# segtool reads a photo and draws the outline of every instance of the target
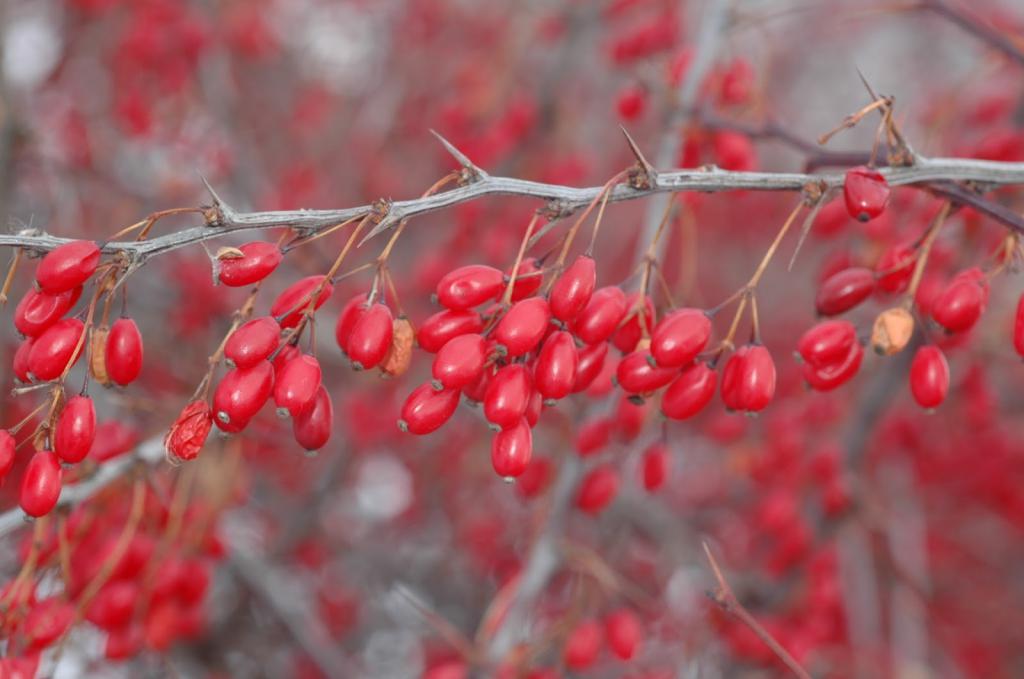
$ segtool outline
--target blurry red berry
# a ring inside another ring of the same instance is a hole
[[[904,291],[908,286],[913,273],[916,254],[913,247],[906,244],[892,245],[883,252],[876,265],[875,271],[878,276],[877,283],[878,289],[891,293],[898,293]]]
[[[1017,304],[1014,322],[1013,335],[1013,342],[1016,352],[1022,357],[1024,357],[1024,294],[1023,292]]]
[[[13,467],[16,455],[16,439],[9,431],[0,429],[0,481],[2,481]]]
[[[604,642],[602,626],[595,620],[587,620],[578,624],[571,632],[565,642],[563,650],[563,659],[566,667],[575,672],[587,669],[595,663]]]
[[[869,269],[861,267],[852,267],[841,271],[829,277],[819,288],[815,303],[817,312],[824,316],[834,316],[845,312],[855,307],[865,300],[874,291],[875,285],[874,273]]]
[[[648,447],[644,452],[640,467],[641,481],[645,489],[649,492],[654,492],[663,486],[668,477],[671,459],[666,445],[660,442],[656,442]]]
[[[644,88],[639,86],[631,85],[619,91],[616,104],[619,117],[623,120],[629,122],[635,121],[642,116],[646,107],[646,92]]]
[[[614,654],[624,661],[632,659],[641,645],[643,633],[639,617],[629,609],[624,608],[609,613],[605,618],[605,634],[610,648]]]
[[[581,482],[576,500],[576,504],[579,509],[591,514],[597,514],[608,506],[614,499],[618,492],[619,480],[618,472],[609,465],[602,465],[593,469],[584,476]]]

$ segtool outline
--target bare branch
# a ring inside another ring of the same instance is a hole
[[[1011,39],[962,10],[954,7],[944,0],[921,0],[918,8],[933,12],[986,43],[1020,65],[1024,65],[1024,52]]]

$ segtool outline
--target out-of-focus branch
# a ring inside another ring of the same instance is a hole
[[[961,9],[954,7],[945,0],[921,0],[918,6],[921,9],[933,12],[986,43],[1020,65],[1024,65],[1024,52],[1008,37]]]

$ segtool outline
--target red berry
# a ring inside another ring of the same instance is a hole
[[[815,368],[823,367],[841,361],[850,351],[851,347],[857,343],[856,328],[853,323],[843,320],[827,320],[819,323],[807,330],[798,342],[797,351],[805,363]]]
[[[619,92],[617,100],[617,108],[619,116],[625,121],[629,122],[637,120],[644,112],[646,101],[646,93],[645,89],[639,86],[628,86]]]
[[[466,387],[479,380],[484,370],[488,352],[488,342],[481,334],[471,333],[457,336],[448,341],[437,354],[433,362],[432,373],[436,388],[459,389]]]
[[[320,364],[316,358],[308,354],[300,354],[283,365],[281,369],[275,373],[273,395],[275,403],[279,411],[285,411],[294,418],[305,412],[307,408],[313,406],[321,385],[322,372]]]
[[[243,253],[244,257],[225,258],[218,261],[219,267],[218,279],[226,286],[237,287],[251,285],[264,279],[275,270],[282,260],[283,255],[280,249],[276,244],[260,241],[254,241],[242,245],[237,248]]]
[[[113,382],[122,386],[126,385],[136,380],[141,372],[144,354],[142,336],[135,322],[128,318],[120,318],[110,328],[105,347],[105,365],[108,376]]]
[[[587,306],[594,292],[596,284],[596,262],[591,256],[581,255],[558,278],[550,291],[549,300],[551,314],[556,318],[566,323],[572,322]]]
[[[532,453],[532,432],[528,422],[523,418],[519,423],[512,427],[504,429],[493,436],[491,450],[491,459],[494,470],[500,476],[507,479],[518,477],[523,473],[529,464]]]
[[[431,353],[437,353],[448,341],[457,336],[470,333],[480,333],[483,329],[484,323],[479,313],[471,310],[463,310],[459,311],[446,309],[427,318],[420,327],[417,333],[417,341],[420,347]]]
[[[352,330],[357,322],[365,312],[366,308],[366,302],[368,297],[366,293],[361,293],[354,296],[348,300],[339,315],[336,323],[335,332],[335,339],[340,349],[346,353],[348,343]]]
[[[61,320],[51,326],[33,342],[28,358],[28,371],[36,380],[45,381],[58,378],[69,365],[73,365],[80,357],[82,353],[79,343],[85,326],[79,319],[71,318]]]
[[[817,312],[824,316],[834,316],[845,312],[855,307],[865,300],[874,291],[875,285],[874,273],[869,269],[861,267],[853,267],[838,272],[829,277],[820,287],[815,302]]]
[[[224,354],[230,365],[243,368],[248,367],[267,359],[279,347],[281,331],[280,326],[272,316],[265,316],[247,321],[230,335],[225,345]]]
[[[407,398],[402,408],[401,415],[398,425],[401,430],[418,435],[428,434],[436,430],[446,422],[454,413],[459,401],[460,392],[456,390],[448,390],[438,391],[428,382],[416,388]]]
[[[130,621],[140,594],[140,586],[135,582],[128,580],[115,580],[108,583],[101,588],[86,612],[86,619],[101,628],[107,630],[112,630],[122,627]]]
[[[248,368],[235,368],[226,373],[216,388],[213,399],[214,418],[218,428],[230,433],[241,431],[263,406],[272,394],[274,373],[273,367],[269,362],[262,362]]]
[[[817,391],[827,391],[837,388],[854,377],[858,371],[861,364],[864,352],[862,346],[858,343],[853,343],[847,354],[838,362],[817,367],[807,364],[803,365],[803,375],[809,386]]]
[[[332,432],[334,417],[332,399],[324,386],[320,385],[310,403],[296,415],[293,416],[293,435],[297,442],[307,450],[317,450],[326,445],[330,438]]]
[[[710,338],[712,327],[710,318],[700,309],[685,308],[674,311],[660,321],[652,332],[650,352],[660,367],[680,367],[693,361],[706,346]]]
[[[610,443],[615,423],[607,416],[598,416],[579,426],[575,439],[574,446],[580,457],[586,457],[597,453],[604,449]]]
[[[581,482],[576,500],[576,504],[579,509],[591,514],[597,514],[609,505],[614,499],[617,494],[619,482],[619,477],[617,471],[609,465],[602,465],[593,469],[585,475]]]
[[[671,460],[667,447],[662,443],[658,442],[651,445],[645,450],[640,468],[642,485],[650,493],[662,487],[667,479]]]
[[[55,428],[53,441],[54,445],[54,451],[63,462],[76,463],[84,459],[89,453],[94,441],[96,429],[96,417],[94,405],[91,398],[79,395],[72,398],[66,403],[59,417]]]
[[[579,358],[574,385],[572,391],[576,393],[587,390],[601,373],[604,367],[608,353],[608,344],[602,342],[600,343],[585,347],[579,350],[578,354]]]
[[[1024,293],[1022,293],[1017,305],[1014,323],[1013,336],[1014,347],[1019,356],[1024,357]]]
[[[289,343],[279,349],[272,362],[273,368],[275,372],[275,376],[292,360],[302,354],[297,345]]]
[[[635,293],[627,299],[627,306],[628,312],[625,320],[615,332],[612,339],[614,345],[623,353],[629,353],[633,351],[644,335],[641,325],[641,310],[636,307],[639,299],[639,293]],[[642,310],[643,324],[649,334],[656,321],[656,316],[653,301],[646,295],[643,300]]]
[[[577,317],[573,328],[574,332],[584,344],[592,345],[604,342],[610,338],[626,315],[628,310],[628,304],[625,293],[617,286],[606,286],[595,291],[586,307]]]
[[[601,625],[597,621],[591,620],[581,622],[575,627],[566,639],[563,651],[563,659],[567,667],[575,672],[586,669],[595,663],[603,643],[603,633]]]
[[[900,244],[889,247],[881,256],[876,264],[875,271],[878,276],[877,283],[878,289],[890,293],[896,293],[904,291],[908,286],[913,273],[916,255],[913,246],[906,244]]]
[[[628,393],[635,394],[645,394],[653,392],[668,384],[678,372],[676,368],[657,367],[649,350],[642,351],[635,351],[625,356],[619,363],[617,367],[616,376],[619,386]]]
[[[620,609],[607,615],[605,619],[605,632],[609,646],[615,655],[624,660],[629,660],[634,657],[642,641],[643,634],[641,624],[637,615],[628,609]]]
[[[915,401],[923,408],[930,409],[939,406],[945,399],[949,388],[950,376],[948,364],[944,355],[938,347],[929,345],[919,348],[916,352],[910,368],[910,387]]]
[[[726,170],[733,171],[751,171],[755,169],[757,164],[756,150],[750,137],[742,133],[728,130],[715,133],[712,140],[714,153],[717,161],[717,165]]]
[[[23,383],[27,383],[31,381],[31,377],[29,360],[35,339],[30,337],[22,341],[15,352],[12,362],[12,371],[16,379]]]
[[[493,332],[493,339],[506,348],[508,357],[514,358],[532,351],[544,337],[548,330],[551,314],[547,300],[539,297],[532,297],[514,304],[496,326]]]
[[[727,409],[745,412],[757,412],[764,409],[775,395],[776,372],[774,363],[767,349],[761,345],[749,344],[739,348],[731,357],[724,368],[722,382],[722,397]]]
[[[11,470],[15,461],[16,451],[16,439],[8,430],[0,430],[0,481],[2,481]]]
[[[484,414],[487,420],[501,429],[515,427],[526,412],[532,391],[532,382],[529,370],[524,364],[510,364],[499,369],[489,383],[483,401]]]
[[[542,269],[538,261],[533,258],[526,258],[520,264],[517,270],[517,274],[512,293],[511,301],[516,302],[536,294],[543,282]]]
[[[36,270],[36,282],[42,291],[54,294],[71,290],[87,281],[95,271],[100,261],[100,250],[96,242],[80,240],[62,245],[48,253],[39,263]]]
[[[391,311],[385,304],[375,303],[360,317],[353,327],[347,346],[347,353],[353,364],[357,370],[370,369],[378,365],[386,356],[391,346],[393,335],[393,317]]]
[[[278,319],[281,327],[285,329],[292,328],[298,325],[304,312],[309,306],[314,292],[324,281],[324,275],[314,275],[299,280],[287,288],[279,295],[271,306],[270,315]],[[325,282],[314,304],[314,310],[319,308],[333,295],[333,285],[329,282]]]
[[[844,186],[844,197],[848,213],[854,218],[862,222],[866,222],[879,216],[884,210],[889,199],[890,189],[884,176],[875,169],[864,166],[858,166],[848,170],[845,177]]]
[[[438,302],[447,309],[458,310],[469,309],[497,298],[504,288],[505,282],[504,274],[496,268],[484,265],[468,265],[456,269],[445,275],[438,284],[436,291]]]
[[[553,473],[553,466],[550,459],[533,457],[523,472],[517,479],[516,485],[518,493],[524,498],[529,499],[537,496],[545,490],[550,483]]]
[[[717,384],[717,372],[702,362],[697,362],[683,370],[668,387],[662,397],[661,409],[664,415],[670,419],[681,420],[687,419],[696,415],[708,404],[714,395]]]
[[[38,602],[26,615],[24,623],[23,633],[28,642],[28,651],[37,651],[49,646],[62,637],[71,625],[75,618],[75,606],[60,597],[52,597]]]
[[[14,319],[15,328],[22,334],[28,337],[36,337],[61,318],[74,306],[83,291],[81,285],[69,290],[58,293],[48,293],[30,289],[26,293],[15,310]]]
[[[931,313],[933,318],[949,332],[959,332],[968,330],[976,323],[984,311],[988,301],[988,284],[985,275],[976,267],[957,274],[954,278],[932,303]]]
[[[23,474],[20,490],[19,503],[23,511],[31,517],[40,517],[47,514],[56,506],[61,492],[62,482],[62,470],[56,454],[51,451],[44,450],[35,453],[29,462]]]
[[[576,383],[579,358],[575,342],[571,334],[565,331],[557,331],[546,339],[534,367],[534,379],[535,387],[543,399],[554,400],[560,399],[571,393]]]
[[[164,447],[167,454],[171,459],[184,460],[192,460],[199,454],[213,425],[213,417],[210,406],[203,400],[196,400],[189,403],[182,411],[166,435],[164,441]]]

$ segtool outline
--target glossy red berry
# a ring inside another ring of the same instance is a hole
[[[387,305],[380,303],[375,303],[359,318],[353,327],[347,345],[347,353],[355,369],[370,369],[378,365],[386,356],[391,346],[393,335],[393,317],[391,311]]]
[[[848,170],[845,177],[844,188],[844,197],[848,213],[854,218],[862,222],[866,222],[879,216],[884,210],[888,201],[890,192],[889,186],[884,176],[875,169],[864,166],[858,166]]]
[[[622,608],[610,613],[604,618],[605,634],[610,648],[617,657],[623,660],[630,660],[635,656],[642,642],[643,632],[639,617],[629,609]]]
[[[309,407],[313,406],[321,385],[322,372],[320,364],[314,356],[307,354],[300,354],[283,365],[281,369],[275,373],[273,395],[278,411],[290,414],[293,418],[299,416]]]
[[[859,343],[854,343],[850,348],[847,354],[840,360],[834,363],[817,367],[807,364],[803,365],[803,376],[809,386],[818,391],[829,391],[838,387],[853,378],[859,370],[864,353],[863,348]]]
[[[30,337],[23,340],[18,346],[15,352],[12,362],[12,371],[16,379],[22,383],[27,383],[31,381],[31,377],[29,360],[35,339]]]
[[[79,395],[69,399],[65,405],[57,421],[53,437],[54,451],[63,462],[76,463],[84,459],[89,453],[94,441],[96,429],[96,417],[94,405],[91,398]]]
[[[1013,342],[1015,350],[1021,357],[1024,357],[1024,293],[1022,293],[1016,308],[1013,331]]]
[[[815,368],[831,364],[841,360],[849,353],[851,347],[857,343],[856,328],[853,323],[843,320],[828,320],[817,324],[805,332],[797,344],[797,351],[803,361]]]
[[[17,443],[15,438],[9,431],[0,429],[0,481],[2,481],[11,470],[15,460]]]
[[[122,386],[129,384],[138,378],[142,368],[144,354],[143,347],[143,340],[137,324],[129,318],[120,318],[110,328],[105,347],[105,368],[110,379],[115,383]]]
[[[74,306],[83,291],[81,285],[69,290],[58,293],[50,293],[29,289],[17,306],[14,315],[14,324],[19,333],[28,337],[36,337],[61,318]]]
[[[933,301],[931,307],[931,316],[949,332],[960,332],[968,330],[976,323],[984,311],[987,304],[989,291],[986,277],[979,269],[973,268],[959,273]]]
[[[296,415],[293,416],[293,435],[297,442],[307,450],[317,450],[326,445],[330,438],[332,432],[334,417],[332,399],[324,386],[320,385],[310,403]]]
[[[501,429],[505,429],[516,426],[525,414],[530,400],[532,389],[532,381],[529,369],[524,364],[510,364],[499,369],[489,383],[483,401],[484,414],[487,420]]]
[[[663,443],[657,442],[648,447],[643,454],[640,467],[640,476],[643,487],[649,492],[654,492],[663,486],[669,475],[671,460],[667,446]]]
[[[265,361],[248,368],[235,368],[226,373],[216,388],[213,399],[214,420],[219,428],[232,434],[242,430],[268,400],[272,392],[274,371],[271,363]]]
[[[613,343],[622,353],[629,353],[635,350],[638,343],[644,336],[643,329],[641,325],[641,315],[643,319],[643,327],[650,333],[656,322],[656,315],[653,302],[649,296],[644,297],[642,307],[637,309],[637,304],[639,297],[638,293],[634,293],[627,300],[627,314],[626,319],[615,332],[612,338]]]
[[[504,429],[493,436],[491,450],[491,459],[494,470],[499,476],[508,479],[515,478],[521,475],[529,464],[532,453],[532,433],[529,423],[523,418],[519,423],[512,427]]]
[[[41,291],[54,294],[70,290],[86,282],[96,270],[100,261],[100,250],[96,242],[81,240],[65,243],[48,253],[39,263],[36,270],[36,281]]]
[[[482,332],[484,325],[483,319],[477,311],[467,310],[453,310],[445,309],[431,316],[424,321],[417,332],[417,342],[421,348],[430,353],[437,353],[448,341],[457,336],[465,334]]]
[[[594,292],[596,285],[596,264],[594,259],[587,255],[580,255],[559,277],[555,282],[550,292],[549,298],[550,310],[553,317],[566,323],[572,322],[587,306]]]
[[[242,368],[249,367],[261,361],[268,359],[279,346],[281,331],[280,326],[272,316],[266,316],[254,319],[243,324],[229,336],[224,349],[224,356],[231,366]]]
[[[23,474],[20,490],[19,503],[23,511],[30,516],[39,517],[48,514],[57,504],[62,489],[62,470],[56,454],[51,451],[44,450],[36,452],[30,460]]]
[[[504,274],[496,268],[484,265],[468,265],[456,269],[445,275],[437,285],[436,292],[438,302],[447,309],[458,310],[469,309],[497,298],[504,288],[505,282]]]
[[[928,409],[934,408],[942,404],[946,397],[949,388],[950,376],[948,364],[943,353],[938,347],[928,345],[919,348],[915,354],[910,370],[910,385],[912,394],[916,402],[922,407]]]
[[[666,417],[676,420],[684,420],[699,414],[713,397],[717,384],[717,372],[701,361],[685,368],[669,385],[662,397],[661,410]]]
[[[674,311],[662,319],[655,327],[652,333],[650,351],[658,365],[665,368],[680,367],[693,361],[701,351],[705,349],[710,338],[712,330],[711,320],[701,309],[685,308]]]
[[[609,465],[602,465],[593,469],[584,476],[581,482],[576,500],[576,504],[579,509],[591,514],[597,514],[607,507],[614,499],[617,494],[619,485],[619,476],[617,471]]]
[[[218,278],[224,285],[232,287],[240,287],[254,284],[262,280],[272,273],[282,261],[283,255],[280,249],[276,244],[260,241],[254,241],[242,245],[237,248],[243,253],[243,257],[231,257],[220,259]]]
[[[748,344],[738,349],[730,358],[723,371],[721,393],[727,409],[745,412],[757,412],[764,409],[774,397],[776,382],[776,372],[774,362],[766,348],[756,344]]]
[[[653,392],[668,384],[677,373],[677,368],[657,367],[649,350],[633,351],[627,355],[619,362],[616,372],[616,378],[619,385],[626,392],[632,394],[645,394]]]
[[[875,271],[877,275],[877,288],[888,293],[899,293],[907,289],[914,269],[916,255],[913,246],[906,244],[898,244],[889,247],[880,257],[875,267]]]
[[[284,290],[275,300],[271,307],[270,315],[278,319],[280,325],[284,330],[297,326],[313,298],[313,293],[323,284],[314,304],[314,310],[319,308],[333,295],[333,285],[329,282],[324,283],[324,275],[314,275],[299,280]]]
[[[514,358],[532,351],[544,337],[548,330],[551,314],[547,300],[539,297],[532,297],[514,304],[496,326],[492,334],[493,339],[506,348],[508,358]]]
[[[559,331],[554,333],[545,340],[534,367],[534,385],[542,398],[548,400],[560,399],[571,393],[576,383],[579,357],[575,342],[571,334],[565,331]]]
[[[361,293],[350,298],[342,309],[338,317],[335,328],[335,337],[337,344],[342,351],[346,353],[348,343],[352,330],[357,322],[365,312],[367,307],[366,302],[368,298],[367,293]]]
[[[403,431],[417,435],[423,435],[428,434],[436,430],[446,422],[454,413],[459,402],[460,392],[456,390],[448,390],[438,391],[428,382],[416,388],[407,398],[403,405],[398,426]]]
[[[30,373],[36,380],[45,381],[58,378],[69,364],[73,364],[80,358],[82,351],[79,344],[84,328],[82,321],[73,318],[60,320],[51,326],[33,342],[28,358],[28,368]]]
[[[595,620],[587,620],[578,624],[569,635],[565,642],[563,650],[563,660],[567,668],[577,672],[591,667],[596,661],[604,642],[602,626]]]
[[[511,301],[516,302],[536,294],[543,282],[542,269],[538,260],[534,258],[526,258],[519,265],[515,282],[513,286]]]
[[[869,297],[875,288],[875,279],[873,270],[861,267],[851,267],[830,276],[819,288],[815,303],[817,312],[824,316],[834,316],[845,312],[855,307]]]
[[[456,336],[448,341],[436,355],[432,367],[432,373],[436,389],[462,389],[479,380],[483,373],[488,353],[488,342],[481,334],[473,333]]]
[[[591,345],[604,342],[612,336],[628,312],[628,303],[625,293],[617,286],[606,286],[595,291],[586,307],[577,317],[573,327],[574,332],[584,344]]]

